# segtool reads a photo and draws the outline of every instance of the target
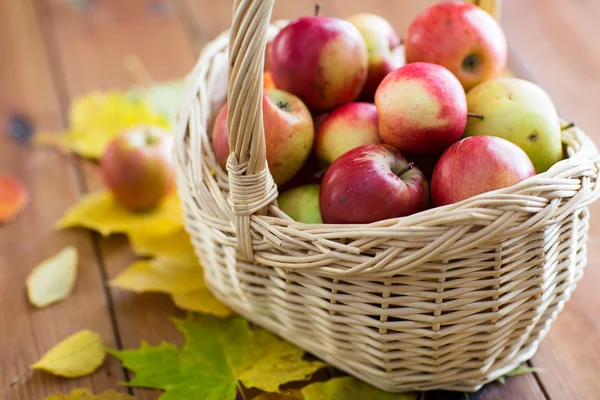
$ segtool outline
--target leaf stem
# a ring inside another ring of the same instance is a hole
[[[33,370],[32,369],[28,369],[20,375],[16,377],[9,383],[9,387],[11,388],[15,386],[20,383],[23,379],[29,378],[33,372]]]

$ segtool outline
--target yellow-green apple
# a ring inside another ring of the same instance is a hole
[[[318,224],[322,223],[322,220],[319,208],[319,192],[320,186],[317,184],[310,184],[297,187],[286,191],[279,196],[278,201],[279,208],[294,220],[303,223],[313,223]]]
[[[390,23],[383,18],[374,14],[362,13],[347,18],[359,31],[364,39],[367,47],[368,61],[368,70],[367,79],[360,98],[366,101],[372,101],[376,90],[383,79],[392,71],[403,65],[405,60],[403,48],[397,35]]]
[[[266,146],[267,163],[277,185],[281,185],[294,176],[302,167],[310,154],[314,140],[314,131],[312,118],[310,112],[299,98],[282,90],[268,88],[264,90],[262,107]],[[220,165],[225,168],[230,152],[227,133],[227,114],[228,106],[226,103],[216,117],[212,132],[213,146],[216,158]]]
[[[277,87],[299,96],[312,111],[323,111],[332,109],[340,105],[354,101],[359,96],[367,77],[367,52],[366,45],[359,31],[350,23],[342,19],[326,17],[302,17],[292,22],[281,30],[274,39],[269,50],[269,69]]]
[[[379,116],[380,135],[383,141],[399,149],[403,154],[418,155],[427,155],[440,154],[447,148],[461,138],[466,124],[467,116],[467,105],[465,93],[460,83],[450,71],[443,67],[435,64],[418,62],[406,65],[390,73],[383,81],[377,90],[375,97],[375,102]]]
[[[481,118],[469,118],[465,132],[466,136],[484,135],[497,136],[508,140],[522,148],[532,161],[537,173],[544,172],[563,157],[560,120],[554,105],[548,94],[540,87],[530,82],[514,78],[501,78],[484,82],[467,93],[467,102],[469,113],[480,114]]]
[[[472,4],[459,2],[444,2],[433,5],[422,12],[413,22],[409,28],[405,43],[405,50],[407,62],[428,62],[441,65],[449,69],[459,80],[466,91],[483,81],[498,77],[505,68],[507,59],[507,43],[504,33],[494,18],[482,9]]]
[[[129,209],[136,210],[147,210],[158,206],[163,198],[173,190],[175,185],[175,171],[172,159],[173,138],[169,133],[160,128],[152,126],[139,126],[123,132],[108,145],[100,160],[101,173],[106,187],[111,191],[117,203]]]
[[[340,156],[350,150],[357,147],[368,144],[377,144],[382,142],[379,134],[377,110],[374,104],[368,103],[357,102],[344,105],[337,109],[327,115],[320,125],[316,133],[315,144],[315,151],[323,166],[327,166],[333,162]]]
[[[487,192],[512,186],[536,174],[528,155],[520,148],[514,144],[504,139],[492,136],[475,136],[464,139],[450,147],[442,156],[435,167],[431,183],[432,202],[437,206],[448,205]]]
[[[427,181],[423,174],[396,149],[390,145],[380,144],[378,145],[366,145],[353,149],[339,157],[328,169],[321,184],[320,193],[320,209],[324,223],[368,223],[391,218],[406,216],[427,209],[429,201],[429,189]]]

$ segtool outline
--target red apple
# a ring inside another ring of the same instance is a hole
[[[432,6],[423,11],[413,22],[409,28],[405,43],[405,49],[407,62],[428,62],[441,65],[449,69],[459,80],[466,91],[483,81],[498,77],[505,68],[507,60],[507,44],[505,36],[501,28],[494,18],[482,9],[472,4],[464,2],[443,2]]]
[[[367,52],[365,43],[359,31],[350,23],[342,19],[325,17],[303,17],[292,22],[281,30],[272,42],[269,51],[269,69],[277,87],[299,96],[312,111],[325,111],[353,101],[359,96],[367,77]]]
[[[169,133],[160,128],[151,126],[140,126],[124,132],[116,138],[109,144],[100,161],[101,173],[106,186],[112,193],[116,201],[124,207],[134,210],[146,210],[158,206],[163,198],[175,188],[175,171],[172,159],[173,138]]]
[[[518,146],[502,138],[490,136],[472,136],[464,139],[450,147],[442,156],[435,167],[431,184],[433,202],[437,206],[452,204],[479,194],[508,187],[516,184],[536,174],[532,163],[526,153]]]
[[[428,63],[413,63],[404,66],[392,72],[385,78],[376,92],[375,101],[379,115],[380,135],[384,142],[397,148],[405,154],[418,155],[428,155],[439,154],[461,138],[467,121],[467,105],[465,93],[459,81],[444,67]]]
[[[339,157],[328,169],[322,181],[320,192],[320,208],[324,223],[368,223],[391,218],[406,216],[426,209],[429,201],[429,191],[428,184],[423,174],[416,168],[396,149],[387,145],[367,145],[356,148]]]
[[[363,37],[367,46],[368,60],[368,71],[367,80],[360,97],[363,100],[372,102],[377,88],[381,82],[389,73],[403,65],[405,60],[404,51],[397,35],[390,23],[381,17],[373,14],[364,13],[355,15],[347,19],[350,22],[357,28]]]
[[[314,138],[314,131],[312,118],[310,113],[302,101],[294,95],[277,89],[264,89],[263,102],[263,117],[265,133],[267,160],[270,171],[277,185],[281,185],[290,179],[302,168],[312,149]],[[215,155],[220,165],[225,168],[230,152],[227,133],[227,104],[225,104],[218,114],[214,123],[212,135]]]
[[[332,163],[340,156],[350,150],[357,147],[368,144],[377,144],[382,142],[379,134],[377,109],[373,104],[367,103],[350,103],[339,108],[327,115],[320,125],[316,133],[315,150],[322,164],[326,166]]]

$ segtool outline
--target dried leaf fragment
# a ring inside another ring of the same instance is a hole
[[[77,276],[77,271],[78,253],[76,248],[70,246],[65,248],[54,256],[43,261],[35,267],[29,274],[26,280],[27,292],[30,303],[37,307],[42,308],[67,298],[73,289]]]
[[[26,206],[28,204],[29,198],[28,192],[25,186],[17,180],[8,176],[0,175],[0,224],[8,222],[16,217]]]
[[[103,364],[106,353],[100,334],[89,330],[81,330],[60,342],[53,347],[37,362],[29,368],[45,371],[54,375],[71,378],[79,377],[91,374]]]

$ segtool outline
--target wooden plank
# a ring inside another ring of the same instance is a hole
[[[174,2],[163,2],[159,9],[154,0],[103,0],[91,2],[89,6],[83,13],[71,8],[63,1],[41,0],[44,12],[43,22],[50,40],[55,44],[64,80],[64,89],[69,100],[90,90],[116,88],[126,89],[135,83],[134,79],[124,66],[124,60],[130,55],[135,55],[140,59],[152,78],[158,81],[182,77],[191,70],[195,61],[193,46],[178,16],[179,10]],[[138,347],[143,339],[154,345],[164,341],[181,344],[181,337],[169,321],[169,316],[183,315],[176,310],[167,296],[153,294],[139,295],[117,289],[110,289],[118,330],[124,348]],[[135,259],[122,236],[100,241],[104,267],[108,278],[113,277],[131,263]],[[101,190],[102,186],[96,167],[86,168],[85,175],[86,183],[91,191]],[[137,399],[156,399],[160,393],[144,390],[134,390]]]
[[[188,22],[197,37],[200,44],[204,44],[231,27],[232,11],[231,3],[220,3],[218,7],[213,0],[181,0],[190,18]],[[314,14],[315,0],[295,0],[293,1],[276,1],[272,17],[273,20],[284,19],[292,19],[307,15]],[[323,5],[322,12],[323,15],[334,15],[338,14],[338,10],[334,0],[324,0],[319,2]]]
[[[498,382],[491,383],[476,393],[468,394],[457,392],[447,392],[439,391],[427,392],[424,400],[518,400],[546,400],[546,398],[540,389],[533,374],[528,374],[519,376],[506,378],[506,383],[502,384]]]
[[[538,0],[530,0],[519,2],[505,1],[503,12],[503,23],[509,42],[513,64],[517,69],[517,73],[545,88],[552,97],[560,112],[566,119],[576,121],[596,143],[600,143],[600,131],[596,130],[600,122],[597,106],[600,102],[600,50],[595,39],[600,32],[597,22],[600,12],[597,2],[576,2],[564,0],[549,2]],[[596,373],[600,368],[600,324],[598,317],[600,310],[600,297],[597,288],[600,283],[600,273],[597,268],[600,254],[600,206],[597,202],[591,208],[590,242],[588,248],[588,266],[581,282],[532,361],[534,365],[542,370],[537,376],[553,400],[572,399],[597,399],[600,386]]]
[[[422,0],[416,1],[412,0],[397,2],[392,2],[385,0],[369,0],[368,2],[359,0],[333,0],[337,7],[341,11],[340,16],[344,17],[348,17],[355,14],[367,12],[376,14],[385,18],[393,25],[396,30],[397,34],[400,38],[405,37],[409,26],[413,19],[422,11],[430,5],[440,2],[440,0]]]
[[[0,393],[0,398],[37,400],[58,392],[67,392],[77,387],[90,387],[100,391],[117,387],[117,382],[125,378],[116,360],[109,359],[103,368],[93,375],[79,379],[64,380],[39,372],[24,376],[12,389],[8,385],[13,379],[27,371],[28,366],[36,361],[54,344],[80,329],[91,329],[101,334],[107,346],[116,347],[116,342],[103,288],[101,276],[89,235],[53,231],[53,225],[68,206],[76,201],[79,191],[75,169],[57,154],[47,150],[37,149],[12,141],[3,128],[0,137],[0,172],[20,178],[30,190],[31,201],[25,212],[12,223],[0,227]],[[52,82],[51,70],[33,0],[0,1],[0,47],[3,53],[0,65],[0,121],[5,128],[15,113],[24,115],[36,125],[48,129],[61,128],[61,114],[56,89]],[[80,256],[78,278],[72,295],[64,301],[44,309],[36,309],[28,303],[25,292],[25,278],[34,265],[68,245],[77,246]],[[127,392],[123,387],[118,391]]]

